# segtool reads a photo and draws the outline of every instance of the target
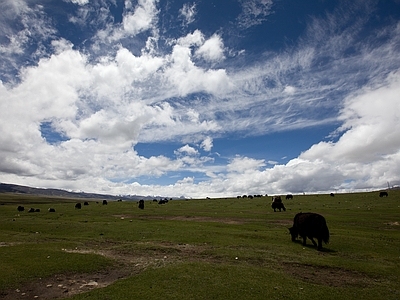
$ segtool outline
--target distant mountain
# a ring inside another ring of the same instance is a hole
[[[73,198],[92,199],[123,200],[137,200],[142,199],[146,200],[155,199],[161,199],[161,197],[155,197],[132,195],[116,196],[112,195],[91,193],[79,192],[72,192],[60,189],[55,189],[35,188],[31,187],[12,184],[0,183],[0,193],[14,193],[34,195],[41,196],[49,196],[58,197]]]

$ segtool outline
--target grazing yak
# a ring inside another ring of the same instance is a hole
[[[139,204],[138,205],[139,209],[144,209],[144,200],[139,200]]]
[[[25,210],[26,209],[22,206],[18,206],[17,209],[20,213],[21,212]]]
[[[329,230],[327,226],[326,221],[324,217],[316,213],[299,213],[294,216],[293,226],[289,230],[293,243],[299,235],[303,240],[303,245],[306,245],[306,239],[309,238],[318,250],[322,250],[322,243],[323,241],[326,245],[329,241]],[[318,246],[314,239],[315,237],[318,241]]]
[[[33,208],[31,208],[27,211],[30,213],[36,212],[35,211],[35,209]]]
[[[107,200],[103,200],[102,205],[107,205],[108,204]]]
[[[81,203],[76,203],[75,205],[75,209],[81,209],[82,205],[81,207]]]
[[[293,195],[291,194],[287,194],[286,197],[286,199],[293,199]]]
[[[274,210],[275,213],[277,208],[280,212],[283,208],[283,210],[286,211],[286,209],[284,205],[280,196],[273,196],[272,198],[272,202],[271,206]]]
[[[84,203],[84,206],[88,206],[89,204],[86,200]]]
[[[50,208],[49,207],[48,212],[55,212],[55,209],[54,208]]]
[[[381,191],[379,195],[379,197],[388,197],[388,193],[385,191]]]

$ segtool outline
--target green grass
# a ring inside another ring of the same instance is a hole
[[[92,202],[78,211],[74,207],[75,199],[45,198],[4,194],[0,196],[0,292],[23,286],[41,278],[49,278],[58,274],[73,274],[94,273],[118,268],[122,265],[131,272],[108,286],[73,296],[73,299],[315,299],[400,299],[400,191],[391,191],[388,198],[379,198],[377,192],[348,194],[295,196],[293,200],[284,201],[288,211],[274,213],[270,206],[270,198],[238,199],[174,200],[163,206],[151,201],[145,202],[145,210],[138,210],[136,202],[111,202],[106,206]],[[331,234],[330,243],[324,246],[324,251],[318,253],[309,240],[307,246],[291,242],[288,230],[296,213],[302,211],[318,212],[325,216]],[[42,209],[40,213],[17,212],[17,205]],[[49,207],[55,207],[56,213],[46,212]]]

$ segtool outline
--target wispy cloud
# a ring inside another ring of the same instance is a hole
[[[179,11],[184,20],[183,22],[184,26],[186,26],[191,23],[194,22],[196,14],[196,4],[194,3],[191,4],[185,3],[181,9]]]
[[[239,26],[245,29],[257,25],[261,24],[271,12],[273,4],[273,0],[240,0],[242,7],[242,11],[240,15],[239,15],[237,19]]]

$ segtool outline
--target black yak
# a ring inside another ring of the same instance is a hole
[[[81,207],[81,203],[76,203],[75,205],[75,209],[81,209],[82,205]]]
[[[322,250],[322,240],[325,244],[329,243],[329,230],[327,226],[326,221],[324,217],[318,214],[314,213],[298,213],[294,218],[293,226],[289,230],[293,241],[295,241],[299,235],[303,240],[303,245],[306,245],[306,239],[309,238],[312,242],[318,249],[318,250]],[[314,239],[315,237],[318,241],[318,246]]]
[[[17,209],[20,213],[21,212],[25,210],[26,209],[22,206],[18,206]]]
[[[30,213],[35,212],[35,209],[33,208],[31,208],[27,211]]]
[[[139,204],[138,205],[139,209],[144,209],[144,200],[139,200]]]
[[[50,208],[49,207],[48,212],[55,212],[55,209],[54,208]]]
[[[381,191],[379,195],[379,197],[388,197],[388,193],[385,191]]]
[[[107,205],[108,204],[107,200],[103,200],[102,205]]]
[[[271,206],[274,210],[275,213],[277,208],[280,212],[283,208],[283,210],[286,211],[286,209],[282,201],[280,196],[276,196],[272,197],[272,202]]]
[[[286,197],[286,199],[293,199],[293,195],[291,194],[287,194]]]

